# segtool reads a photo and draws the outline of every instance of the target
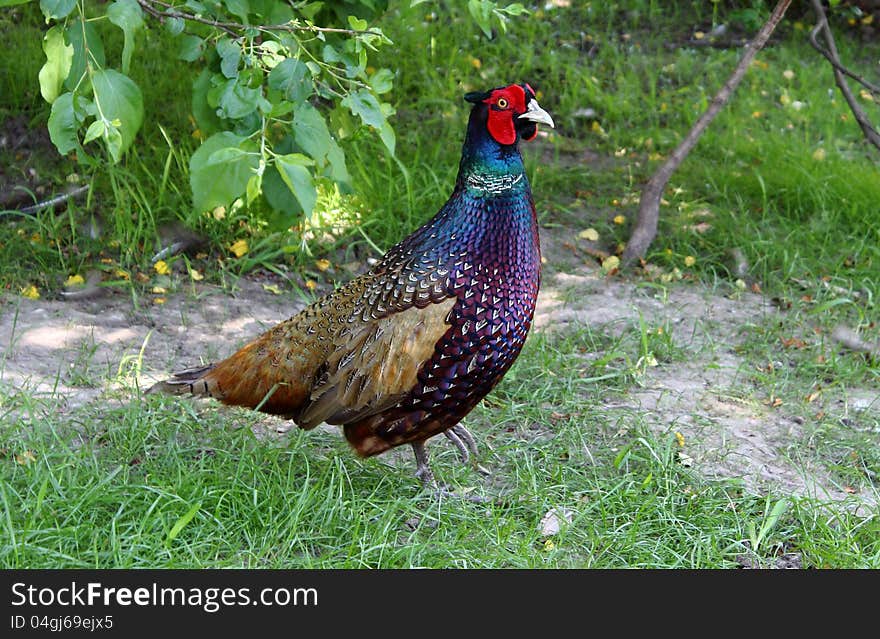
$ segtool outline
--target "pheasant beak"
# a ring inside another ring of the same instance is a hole
[[[552,128],[555,128],[554,122],[549,114],[544,110],[543,110],[535,99],[531,99],[528,104],[526,112],[519,116],[519,118],[529,120],[538,123],[546,124]]]

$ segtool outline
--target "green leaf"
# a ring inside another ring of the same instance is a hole
[[[59,20],[69,15],[76,5],[76,0],[40,0],[40,7],[44,14],[47,22],[51,19]]]
[[[307,167],[315,163],[311,159],[301,154],[295,153],[275,157],[275,164],[283,180],[296,199],[304,214],[310,215],[317,200],[317,194],[312,174]]]
[[[114,126],[112,130],[118,132],[119,147],[115,146],[116,136],[111,133],[111,129],[105,130],[105,141],[114,143],[110,148],[114,161],[118,162],[122,153],[131,145],[143,121],[144,113],[142,93],[138,86],[129,78],[121,73],[112,69],[106,69],[93,72],[92,81],[95,101],[100,112],[107,121],[119,121],[118,127]]]
[[[183,30],[185,26],[185,22],[182,18],[176,17],[170,17],[165,20],[164,26],[168,33],[174,36],[179,35]]]
[[[216,49],[221,59],[220,69],[223,75],[230,79],[238,76],[238,68],[241,57],[241,49],[238,44],[227,38],[221,38],[216,45]]]
[[[377,95],[380,95],[389,92],[393,87],[393,73],[388,68],[382,68],[369,77],[369,85]]]
[[[114,161],[114,162],[118,162],[121,158],[123,150],[123,141],[122,136],[118,127],[115,123],[111,122],[111,126],[104,129],[104,140],[110,154]]]
[[[87,129],[83,142],[84,145],[104,135],[105,131],[105,125],[104,121],[99,119],[93,122]]]
[[[395,135],[384,114],[381,106],[375,96],[362,88],[345,97],[340,103],[347,107],[352,113],[360,117],[363,123],[378,130],[381,139],[393,156],[395,151]]]
[[[0,0],[0,7],[13,6],[27,3],[33,0]]]
[[[107,16],[110,22],[121,28],[124,34],[124,40],[122,56],[122,72],[126,74],[129,72],[130,63],[134,45],[134,33],[143,27],[143,12],[136,0],[117,0],[107,8]]]
[[[199,58],[204,52],[204,40],[197,36],[188,34],[181,37],[178,44],[177,58],[182,60],[192,62]]]
[[[335,181],[346,184],[351,181],[345,163],[344,153],[332,136],[321,113],[309,103],[303,103],[294,111],[293,130],[294,138],[297,145],[317,162],[319,166],[330,166],[329,176]]]
[[[222,123],[216,112],[216,105],[212,106],[208,101],[208,92],[213,88],[211,80],[214,74],[208,69],[203,69],[201,73],[193,84],[191,107],[193,115],[200,130],[205,136],[209,136],[222,128]]]
[[[65,81],[65,86],[71,91],[76,89],[86,71],[86,61],[90,62],[93,68],[102,68],[107,64],[101,38],[94,25],[90,22],[84,22],[78,19],[69,24],[65,32],[67,40],[74,49],[70,72]]]
[[[493,10],[497,4],[488,0],[468,0],[468,11],[486,36],[487,38],[492,39],[492,34],[491,21]]]
[[[73,94],[69,92],[58,96],[53,103],[48,121],[48,128],[51,140],[60,154],[65,155],[79,146],[77,137],[78,119],[74,109]]]
[[[46,62],[38,73],[41,95],[51,105],[60,94],[63,84],[70,71],[74,50],[71,45],[65,44],[62,26],[56,25],[49,29],[43,39],[43,49],[47,58]]]
[[[295,217],[301,214],[300,205],[282,178],[276,166],[271,165],[263,175],[262,184],[262,193],[273,210],[281,215],[275,216],[274,225],[279,230],[293,225]]]
[[[524,14],[528,14],[531,12],[520,3],[512,3],[512,4],[497,9],[497,12],[513,16],[516,16]]]
[[[193,195],[193,206],[199,212],[223,205],[227,205],[245,192],[248,181],[258,166],[259,158],[258,153],[249,153],[232,155],[216,153],[225,149],[240,149],[246,151],[255,151],[254,145],[245,138],[226,131],[214,134],[206,140],[192,156],[190,162],[190,183]]]
[[[248,0],[224,0],[224,4],[225,4],[230,13],[240,18],[243,23],[247,24],[248,14],[250,11]]]
[[[252,113],[256,110],[262,95],[260,88],[251,88],[241,83],[240,78],[228,80],[221,90],[218,103],[221,118],[237,119],[242,118]]]
[[[166,539],[166,545],[170,544],[180,533],[189,522],[193,519],[200,509],[202,505],[200,501],[191,507],[187,512],[178,519],[169,532]]]
[[[256,173],[249,178],[246,187],[246,203],[249,207],[260,193],[262,188],[262,176],[260,173]]]
[[[367,30],[368,22],[355,16],[349,15],[348,17],[348,21],[351,28],[356,31],[363,31]]]
[[[268,81],[269,87],[281,91],[285,99],[296,104],[303,102],[311,96],[314,91],[314,86],[310,72],[306,64],[297,59],[287,58],[274,67],[269,74]]]
[[[206,163],[211,165],[230,163],[239,161],[254,152],[235,147],[226,147],[214,151],[208,158]]]

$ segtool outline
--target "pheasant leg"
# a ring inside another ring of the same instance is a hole
[[[416,459],[417,467],[415,474],[417,478],[421,481],[423,488],[433,490],[435,496],[442,499],[443,497],[461,499],[477,503],[485,503],[489,501],[487,498],[476,495],[461,495],[441,485],[436,482],[428,461],[428,454],[423,442],[413,442],[411,445]],[[466,435],[470,436],[470,432]],[[462,440],[458,440],[460,444]]]
[[[436,486],[434,476],[429,464],[428,458],[428,454],[425,448],[424,442],[418,441],[411,444],[415,457],[417,465],[415,475],[421,482],[424,488],[428,489]]]

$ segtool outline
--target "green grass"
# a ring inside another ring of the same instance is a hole
[[[623,396],[638,387],[651,360],[672,368],[692,357],[687,334],[645,317],[642,325],[615,330],[600,326],[531,336],[522,357],[498,388],[466,421],[481,442],[481,463],[494,472],[487,481],[460,463],[441,437],[431,443],[435,472],[455,489],[498,498],[487,504],[435,499],[419,491],[409,453],[357,460],[340,437],[322,431],[256,439],[250,427],[259,417],[214,406],[139,395],[129,382],[138,361],[100,363],[87,339],[69,362],[58,362],[59,380],[84,389],[100,389],[107,400],[68,408],[62,396],[31,383],[0,384],[0,565],[7,567],[736,567],[742,555],[769,566],[782,551],[799,553],[806,567],[880,567],[880,517],[855,511],[856,502],[826,502],[777,493],[755,494],[736,481],[711,481],[679,463],[676,438],[649,429],[650,414],[597,409],[596,397]],[[87,200],[29,218],[0,216],[0,285],[14,302],[20,287],[32,284],[51,297],[69,275],[100,269],[107,285],[125,291],[135,307],[149,304],[148,290],[160,283],[173,295],[193,295],[185,270],[160,281],[150,264],[164,226],[179,221],[206,238],[204,253],[189,264],[226,289],[251,270],[292,273],[295,280],[331,278],[313,267],[318,256],[340,263],[377,255],[427,219],[445,201],[454,178],[466,114],[464,91],[529,80],[559,127],[554,135],[525,151],[542,223],[576,232],[594,226],[608,250],[625,241],[637,209],[638,189],[701,112],[735,64],[739,51],[676,46],[697,30],[746,15],[730,3],[632,2],[582,4],[514,20],[507,35],[488,42],[462,9],[395,6],[383,27],[396,44],[374,60],[394,70],[398,158],[388,158],[378,140],[366,135],[344,143],[356,196],[324,194],[312,233],[271,233],[258,212],[232,207],[222,218],[193,214],[188,197],[188,160],[197,145],[188,116],[191,69],[165,63],[166,38],[158,29],[138,38],[142,51],[131,68],[149,108],[140,142],[120,166],[90,173],[45,151],[28,160],[56,188],[76,171],[95,184]],[[792,15],[779,34],[669,185],[658,237],[648,257],[656,275],[624,275],[660,297],[669,287],[701,285],[734,298],[755,284],[785,310],[777,317],[757,317],[735,353],[746,362],[737,393],[756,404],[779,399],[787,411],[808,421],[789,453],[819,462],[837,481],[878,499],[878,408],[841,416],[829,398],[880,386],[879,359],[841,348],[829,335],[841,323],[877,339],[880,269],[880,182],[876,160],[835,89],[829,67],[805,42],[810,17]],[[0,76],[0,117],[24,113],[35,127],[44,126],[49,110],[34,90],[43,26],[36,6],[24,5],[18,22],[0,22],[0,29],[28,64],[8,65]],[[859,72],[869,74],[880,47],[841,34],[840,53]],[[574,518],[554,537],[541,536],[538,522],[552,508],[568,508]],[[338,211],[359,222],[342,235],[321,232]],[[232,259],[228,246],[243,237],[251,244],[247,257]],[[118,55],[120,35],[107,29],[107,56]],[[594,121],[575,115],[587,107],[596,110]],[[600,159],[583,161],[587,149]]]
[[[583,376],[582,357],[572,343],[621,351],[632,361],[640,349],[579,331],[556,339],[540,336],[531,340],[515,371],[467,421],[482,443],[482,463],[494,472],[487,481],[459,464],[450,446],[433,445],[435,472],[452,487],[494,498],[488,505],[453,499],[438,501],[420,491],[408,453],[396,464],[389,457],[358,461],[339,436],[321,431],[258,439],[252,433],[253,414],[161,397],[137,398],[120,391],[116,407],[88,405],[59,418],[56,397],[3,391],[2,406],[7,418],[0,441],[3,468],[0,561],[5,567],[61,566],[66,567],[408,567],[734,567],[742,554],[767,564],[781,551],[801,553],[805,566],[880,567],[880,543],[876,518],[856,517],[843,504],[823,504],[803,499],[749,494],[736,482],[707,481],[678,463],[675,437],[656,438],[640,425],[623,432],[592,406],[595,393],[608,392],[606,381]],[[553,538],[540,535],[540,519],[553,508],[570,509],[573,519]],[[774,504],[783,498],[790,507],[771,527],[764,524]],[[750,541],[763,525],[767,530],[755,553],[750,553]],[[625,356],[602,372],[626,374]]]

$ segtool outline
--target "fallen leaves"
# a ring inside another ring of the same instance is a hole
[[[619,269],[620,263],[620,259],[615,255],[611,255],[602,260],[602,268],[606,274],[611,275],[615,274]]]
[[[248,243],[246,239],[240,239],[232,244],[229,248],[230,252],[231,252],[238,258],[242,257],[249,252],[249,247]]]
[[[158,260],[153,266],[153,267],[157,274],[162,275],[166,275],[170,274],[171,270],[170,266],[163,260]]]
[[[542,537],[546,537],[553,536],[559,533],[563,523],[572,523],[574,512],[566,507],[554,507],[545,513],[539,524],[540,533]]]
[[[29,450],[25,450],[23,453],[15,455],[15,460],[17,464],[24,465],[28,465],[28,464],[36,461],[36,457],[33,452]]]
[[[40,293],[38,289],[35,285],[30,285],[23,287],[20,291],[21,296],[31,300],[35,300],[40,298]]]
[[[593,228],[587,228],[579,233],[578,236],[581,239],[592,241],[598,241],[599,235],[597,231]]]

